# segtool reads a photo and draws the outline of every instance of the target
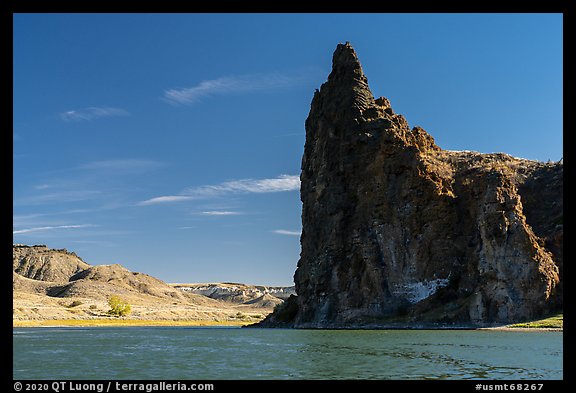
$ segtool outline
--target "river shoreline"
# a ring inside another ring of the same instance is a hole
[[[244,327],[251,324],[243,321],[225,321],[203,320],[152,320],[130,319],[88,319],[84,320],[74,319],[60,319],[56,320],[13,320],[13,328],[40,327]],[[526,332],[563,332],[563,327],[517,327],[505,325],[507,326],[485,327],[442,327],[438,328],[430,327],[386,327],[338,329],[323,329],[326,330],[464,330]]]
[[[240,327],[246,324],[246,322],[238,321],[224,321],[202,320],[150,320],[128,319],[120,319],[116,320],[110,319],[88,319],[84,320],[72,319],[59,319],[57,320],[13,320],[13,328],[42,327],[157,327]]]
[[[479,328],[475,330],[499,331],[522,332],[528,331],[539,332],[563,332],[563,328],[530,327],[517,327],[504,326],[500,327],[493,327]]]

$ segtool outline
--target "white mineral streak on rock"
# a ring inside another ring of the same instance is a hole
[[[437,279],[433,280],[410,283],[396,286],[395,291],[395,295],[405,297],[408,301],[412,303],[416,303],[427,298],[432,295],[440,288],[444,287],[448,285],[449,279],[445,278],[446,279]]]

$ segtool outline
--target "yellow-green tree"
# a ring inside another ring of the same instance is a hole
[[[109,298],[108,303],[111,308],[108,312],[108,314],[118,317],[124,316],[128,315],[131,311],[131,305],[129,304],[118,296],[114,295]]]

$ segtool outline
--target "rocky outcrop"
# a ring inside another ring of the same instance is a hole
[[[71,276],[81,271],[90,267],[90,265],[86,263],[75,254],[64,249],[51,249],[44,245],[26,246],[28,245],[13,245],[13,270],[18,274],[24,277],[36,280],[55,282],[67,282]]]
[[[203,283],[199,284],[172,284],[173,287],[183,291],[205,296],[213,299],[226,301],[241,304],[266,304],[266,307],[273,303],[276,305],[280,303],[291,295],[295,294],[295,289],[293,286],[289,287],[250,285],[239,283]]]
[[[244,302],[243,304],[249,305],[257,307],[269,308],[273,308],[283,303],[283,300],[269,294],[265,294],[263,295],[258,297],[254,299]]]
[[[132,272],[119,264],[113,264],[109,265],[103,265],[93,266],[78,273],[72,276],[67,284],[53,289],[52,292],[54,296],[65,297],[83,296],[107,298],[113,294],[128,293],[136,293],[160,298],[179,299],[181,300],[187,297],[181,292],[176,290],[166,283],[158,279],[143,273]]]
[[[306,141],[302,163],[301,182],[302,218],[301,255],[294,277],[297,295],[289,299],[263,322],[263,326],[323,327],[386,326],[478,326],[507,323],[542,316],[561,305],[559,268],[562,264],[562,213],[563,163],[544,163],[516,158],[503,154],[443,151],[425,130],[419,127],[410,128],[405,118],[395,113],[386,97],[374,99],[354,49],[348,43],[338,45],[333,57],[333,67],[328,79],[314,95],[306,125]]]
[[[13,245],[13,290],[31,293],[42,294],[52,297],[65,298],[79,297],[105,300],[112,295],[119,294],[128,296],[138,294],[161,298],[186,300],[196,295],[190,294],[184,294],[164,282],[146,274],[131,271],[118,264],[92,266],[86,263],[74,253],[63,249],[51,249],[44,245],[27,246],[23,245]]]

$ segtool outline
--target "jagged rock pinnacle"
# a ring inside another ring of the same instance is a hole
[[[338,45],[333,55],[332,66],[332,73],[329,77],[329,80],[337,76],[347,76],[366,81],[361,66],[355,51],[348,41],[346,44],[338,44]]]
[[[562,302],[557,290],[560,279],[558,267],[562,265],[562,230],[552,224],[562,221],[562,164],[553,166],[503,155],[443,151],[425,130],[419,127],[410,128],[402,116],[394,113],[387,99],[373,97],[354,49],[347,43],[338,45],[333,56],[332,70],[327,80],[315,94],[306,123],[306,141],[302,163],[301,183],[302,219],[301,253],[294,279],[297,294],[264,321],[263,326],[329,327],[384,326],[485,326],[541,317]],[[555,213],[547,214],[545,206],[557,206]]]
[[[333,55],[332,70],[326,83],[321,86],[320,93],[329,106],[328,109],[331,107],[342,109],[350,109],[362,111],[374,105],[374,98],[368,86],[368,81],[364,74],[356,53],[351,45],[347,42],[346,44],[338,44],[338,45]]]

